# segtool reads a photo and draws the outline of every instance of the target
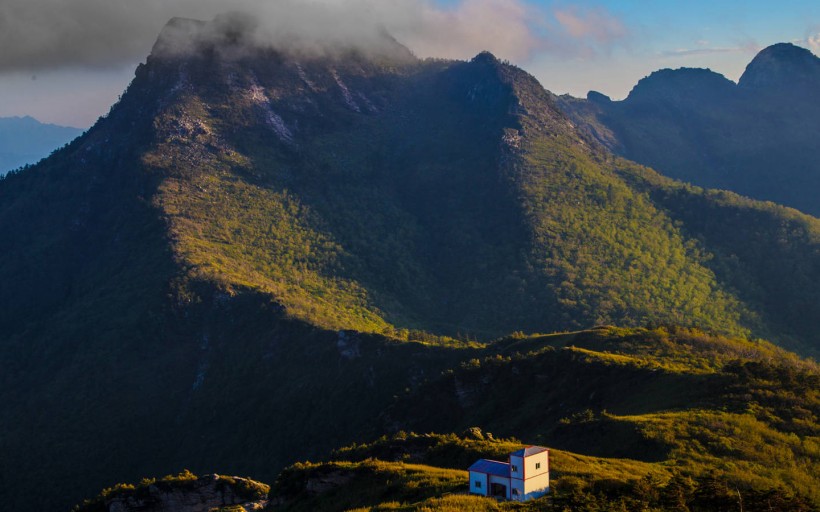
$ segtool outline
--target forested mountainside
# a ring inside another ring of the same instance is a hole
[[[514,331],[551,332],[611,323],[627,326],[675,324],[730,336],[764,337],[807,354],[817,353],[819,340],[810,319],[818,317],[818,220],[778,206],[681,185],[613,155],[577,130],[533,77],[485,52],[468,62],[418,59],[385,34],[375,47],[305,52],[256,47],[231,16],[206,23],[173,19],[118,104],[87,133],[43,162],[0,180],[0,366],[0,400],[8,406],[0,419],[0,478],[0,499],[11,507],[64,508],[107,484],[188,468],[197,472],[228,471],[270,481],[283,466],[379,432],[378,418],[393,398],[481,351],[485,341]],[[186,38],[185,52],[174,46],[182,33]]]
[[[640,81],[624,101],[612,101],[606,96],[591,91],[585,101],[565,96],[559,100],[563,110],[586,132],[620,155],[649,166],[668,176],[701,186],[730,190],[750,197],[777,202],[816,216],[820,215],[820,202],[816,196],[820,186],[820,153],[816,142],[820,132],[820,104],[817,100],[817,92],[820,88],[820,59],[808,50],[788,43],[781,43],[763,49],[747,67],[737,84],[708,69],[666,69],[655,72]]]

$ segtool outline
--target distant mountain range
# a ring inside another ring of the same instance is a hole
[[[820,121],[820,59],[808,50],[783,42],[762,50],[747,67],[737,84],[714,72],[704,69],[659,70],[640,81],[624,101],[612,101],[602,94],[591,92],[586,100],[561,96],[559,103],[581,129],[618,154],[651,167],[668,176],[701,186],[731,190],[747,196],[788,205],[815,216],[820,216]]]
[[[30,116],[0,118],[0,175],[28,164],[34,164],[60,147],[66,144],[81,134],[83,130],[75,128],[41,123]]]
[[[407,424],[445,428],[434,418],[404,415],[425,402],[412,393],[475,379],[473,358],[513,358],[489,341],[513,332],[570,331],[606,324],[649,328],[650,334],[629,340],[622,356],[605,356],[600,378],[583,387],[584,366],[569,363],[613,351],[605,340],[549,358],[549,372],[571,371],[554,380],[589,397],[611,395],[625,374],[639,403],[643,380],[658,374],[676,386],[712,393],[710,375],[725,372],[694,356],[699,348],[766,365],[762,399],[801,379],[805,361],[750,338],[765,338],[807,356],[820,352],[816,323],[820,310],[820,220],[785,207],[681,183],[614,154],[560,109],[562,103],[527,73],[484,52],[469,61],[420,60],[386,34],[376,46],[287,51],[258,47],[235,18],[223,17],[209,23],[172,19],[121,99],[93,128],[41,163],[0,180],[0,404],[0,502],[12,509],[62,510],[114,482],[180,471],[226,471],[272,481],[284,466]],[[759,430],[786,446],[793,432],[816,434],[810,397],[785,421],[768,408],[737,409],[742,421],[767,421]],[[534,378],[515,386],[548,393],[536,358],[531,366],[504,365],[496,375],[512,380],[521,370]],[[651,362],[641,346],[664,357],[671,351],[669,333],[686,327],[686,342],[668,368]],[[564,403],[553,396],[547,405],[581,413],[585,407],[607,408],[608,401]],[[525,431],[547,444],[576,442],[547,429]],[[629,432],[636,453],[655,449],[656,440]],[[713,463],[724,448],[703,440],[702,450]],[[469,418],[486,419],[489,411],[466,406]],[[542,416],[516,417],[522,432]],[[431,401],[431,412],[453,401]]]

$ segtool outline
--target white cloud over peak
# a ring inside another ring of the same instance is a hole
[[[699,44],[693,48],[679,48],[672,50],[660,51],[660,55],[666,57],[685,57],[699,55],[705,55],[727,53],[741,53],[754,55],[763,48],[755,41],[749,41],[744,43],[732,46],[712,46],[708,44]]]
[[[539,10],[519,0],[464,0],[451,9],[442,9],[428,2],[419,2],[409,22],[392,23],[392,31],[398,39],[406,44],[419,55],[449,58],[466,58],[484,50],[492,51],[502,57],[515,60],[525,59],[544,46],[539,35],[535,32],[533,21],[543,16]]]
[[[820,56],[820,32],[808,36],[805,41],[809,49],[816,55]]]
[[[177,16],[208,20],[228,11],[245,11],[255,18],[268,35],[297,34],[301,36],[357,40],[383,27],[418,55],[467,59],[482,50],[491,51],[501,57],[523,63],[539,52],[586,57],[608,52],[609,48],[624,41],[629,32],[621,20],[602,8],[546,7],[524,0],[462,0],[444,6],[430,0],[24,0],[3,0],[0,9],[0,73],[18,71],[30,72],[71,67],[108,68],[137,62],[146,55],[160,30],[170,18]]]

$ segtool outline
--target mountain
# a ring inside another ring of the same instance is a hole
[[[776,96],[786,96],[793,93],[814,93],[818,82],[820,82],[820,59],[809,50],[787,43],[779,43],[763,49],[747,67],[738,84],[742,89],[766,92]]]
[[[820,216],[820,204],[814,191],[820,190],[820,154],[814,142],[820,132],[820,107],[816,99],[820,81],[820,59],[808,50],[783,42],[762,50],[747,67],[737,84],[710,70],[685,68],[660,70],[641,80],[624,101],[613,101],[599,93],[590,93],[585,101],[565,96],[558,100],[563,109],[586,132],[620,155],[652,167],[668,176],[701,186],[731,190],[757,199],[773,201],[793,207],[815,216]]]
[[[817,353],[819,220],[786,208],[678,183],[614,155],[576,129],[534,77],[484,52],[468,62],[418,59],[385,33],[374,34],[367,46],[262,47],[242,17],[228,16],[206,23],[177,19],[169,23],[120,101],[89,131],[41,163],[0,180],[0,366],[0,402],[7,405],[0,422],[0,500],[11,508],[62,509],[113,483],[188,469],[200,473],[218,470],[272,481],[283,466],[380,433],[386,426],[379,420],[396,398],[482,354],[488,340],[516,331],[549,332],[609,323],[631,326],[678,324],[729,336],[764,337],[808,355]]]
[[[74,139],[81,134],[82,130],[75,128],[41,123],[31,117],[14,117],[0,118],[0,175],[28,164],[33,164],[47,156],[53,151]]]

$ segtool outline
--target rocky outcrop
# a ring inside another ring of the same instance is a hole
[[[346,485],[354,476],[348,472],[342,471],[332,471],[327,473],[315,476],[308,479],[305,485],[305,491],[311,495],[321,494]]]
[[[232,512],[242,510],[246,511],[261,510],[267,505],[268,486],[245,478],[223,476],[212,474],[199,477],[182,478],[176,477],[133,486],[119,486],[114,490],[104,491],[102,495],[79,508],[78,512],[215,512],[225,509]]]

